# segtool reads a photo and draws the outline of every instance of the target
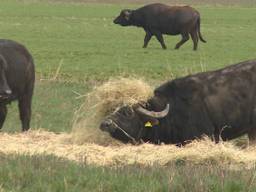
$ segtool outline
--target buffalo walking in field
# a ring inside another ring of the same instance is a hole
[[[28,130],[30,126],[31,112],[31,104],[34,86],[35,76],[35,72],[33,60],[32,56],[24,46],[16,42],[9,40],[5,40],[1,39],[0,42],[0,128],[2,128],[4,122],[7,114],[7,107],[6,105],[15,100],[18,100],[18,104],[21,122],[22,122],[22,130],[24,131]]]
[[[167,49],[166,48],[162,34],[173,35],[181,35],[182,37],[181,41],[176,44],[175,49],[179,49],[179,47],[189,40],[189,34],[192,39],[194,44],[193,49],[197,51],[198,40],[199,38],[202,42],[206,42],[203,38],[200,31],[200,15],[198,11],[193,8],[189,6],[170,6],[158,3],[154,4],[150,4],[135,10],[126,9],[122,10],[119,16],[114,19],[114,23],[123,26],[133,26],[142,27],[146,33],[143,47],[146,48],[152,36],[155,36],[160,43],[163,49]]]
[[[136,142],[140,141],[156,143],[163,142],[167,144],[185,144],[186,142],[206,135],[214,139],[218,143],[220,137],[225,141],[247,134],[251,142],[256,141],[256,60],[252,61],[247,61],[230,66],[216,71],[206,72],[196,74],[166,82],[159,87],[155,89],[153,97],[143,104],[137,104],[131,107],[127,106],[122,107],[104,120],[100,125],[101,130],[109,132],[111,136],[124,142]]]

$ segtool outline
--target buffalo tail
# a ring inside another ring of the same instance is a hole
[[[197,29],[199,37],[199,38],[202,42],[206,43],[207,41],[203,39],[202,35],[200,31],[200,17],[199,15],[197,23],[197,27],[198,31]]]

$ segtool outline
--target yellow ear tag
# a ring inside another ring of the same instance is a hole
[[[147,121],[149,122],[146,122],[144,126],[147,128],[151,128],[152,126],[151,122]]]

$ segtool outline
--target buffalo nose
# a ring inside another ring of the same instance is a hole
[[[106,120],[105,121],[101,123],[100,128],[102,131],[111,131],[108,129],[110,129],[112,124],[112,120],[108,120],[110,119]]]
[[[12,93],[12,91],[10,90],[5,90],[5,92],[7,95],[11,95]]]

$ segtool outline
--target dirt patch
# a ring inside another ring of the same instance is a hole
[[[0,133],[0,153],[9,154],[20,154],[35,155],[50,154],[59,157],[78,162],[92,165],[109,166],[117,166],[137,163],[145,166],[157,164],[162,165],[167,165],[172,162],[188,162],[198,164],[215,164],[233,167],[239,165],[247,168],[253,166],[256,161],[256,147],[249,147],[242,150],[228,142],[216,144],[207,139],[200,141],[195,141],[181,148],[174,145],[161,145],[143,144],[138,146],[126,145],[122,144],[114,146],[103,146],[92,143],[85,143],[82,145],[73,144],[70,134],[63,133],[57,134],[40,130],[35,131],[30,131],[26,133],[16,133],[14,134]]]

